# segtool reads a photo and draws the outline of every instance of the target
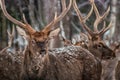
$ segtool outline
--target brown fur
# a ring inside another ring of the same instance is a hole
[[[42,56],[39,54],[35,54],[33,57],[28,49],[25,54],[23,66],[23,70],[21,76],[22,79],[20,80],[100,80],[101,72],[101,65],[99,61],[88,51],[80,47],[76,47],[71,46],[67,47],[51,50],[48,51],[48,54],[42,55]]]
[[[10,53],[5,51],[4,54],[0,54],[0,80],[20,80],[19,77],[20,79],[19,75],[20,77],[21,68],[21,64],[23,59],[23,55],[20,55],[22,54],[18,52],[14,53]]]
[[[115,76],[116,80],[120,80],[120,61],[118,61],[117,66],[115,70]]]
[[[115,58],[115,52],[111,49],[104,43],[100,41],[99,41],[95,43],[91,43],[93,44],[89,46],[88,49],[91,53],[100,59],[110,59]]]

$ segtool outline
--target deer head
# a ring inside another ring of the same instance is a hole
[[[72,4],[72,0],[70,0],[68,7],[66,7],[66,5],[65,0],[62,0],[62,4],[64,4],[63,10],[59,16],[58,17],[56,12],[55,15],[55,16],[53,20],[40,31],[37,31],[32,28],[31,25],[26,22],[25,18],[24,17],[24,22],[21,22],[17,20],[10,15],[9,14],[6,9],[5,5],[5,1],[4,0],[0,0],[0,2],[1,8],[6,18],[8,19],[15,24],[24,29],[25,33],[27,33],[27,36],[29,36],[29,40],[28,38],[29,42],[30,42],[34,44],[36,45],[34,46],[37,46],[41,52],[43,49],[43,51],[47,49],[45,49],[46,47],[46,45],[49,39],[52,37],[56,36],[56,34],[58,34],[60,30],[59,28],[58,28],[54,30],[53,31],[53,26],[63,18],[69,10]],[[26,35],[21,34],[24,36]]]
[[[107,46],[104,42],[101,37],[102,37],[105,32],[111,28],[112,24],[112,22],[110,22],[110,23],[106,28],[106,24],[104,22],[103,28],[100,30],[98,30],[98,24],[104,20],[104,19],[108,14],[110,10],[110,7],[108,7],[107,11],[101,16],[99,13],[99,12],[94,2],[94,0],[89,0],[91,5],[91,9],[87,16],[85,17],[82,16],[82,14],[79,9],[76,3],[76,0],[74,0],[73,3],[74,10],[75,10],[79,19],[81,25],[83,29],[85,29],[88,33],[88,35],[87,35],[89,39],[89,43],[88,50],[94,54],[95,56],[105,59],[111,58],[115,57],[115,52]],[[94,31],[93,31],[85,24],[86,20],[90,17],[93,11],[93,9],[96,16],[96,19],[94,23]]]

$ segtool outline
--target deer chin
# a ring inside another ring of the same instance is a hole
[[[110,60],[114,59],[114,57],[108,56],[106,57],[102,57],[103,60]]]
[[[109,60],[116,58],[116,56],[114,52],[108,52],[110,53],[105,52],[107,53],[105,54],[106,53],[102,54],[102,59],[104,60],[111,59]]]
[[[46,54],[46,50],[40,50],[40,52],[39,52],[42,57]]]

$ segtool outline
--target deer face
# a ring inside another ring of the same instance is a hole
[[[91,37],[89,41],[90,41],[89,47],[93,48],[93,51],[91,51],[95,54],[99,54],[99,57],[102,59],[110,59],[115,58],[115,51],[114,51],[107,46],[104,42],[99,35],[97,35],[92,37]],[[95,53],[93,52],[98,51]]]
[[[93,43],[91,47],[92,49],[93,47],[92,51],[90,50],[94,55],[100,55],[98,56],[102,59],[110,59],[115,58],[115,52],[106,45],[105,43],[101,42],[96,42],[98,43]]]
[[[18,33],[27,39],[30,47],[31,47],[32,51],[41,53],[45,53],[48,45],[47,45],[49,40],[52,38],[53,38],[59,34],[60,29],[58,28],[54,30],[53,30],[48,33],[42,31],[38,32],[35,32],[35,33],[31,35],[25,32],[22,28],[18,27],[17,28]]]
[[[23,36],[28,42],[30,47],[31,47],[31,49],[34,53],[37,52],[42,53],[40,52],[45,53],[46,52],[48,45],[48,41],[52,38],[53,38],[59,34],[60,30],[59,28],[52,30],[47,30],[49,29],[45,30],[46,28],[40,31],[34,31],[32,34],[27,32],[21,28],[20,27],[16,27],[19,34]]]
[[[38,49],[39,47],[42,51],[45,50],[45,47],[47,43],[47,39],[49,38],[48,35],[44,34],[46,33],[41,32],[37,32],[33,34],[33,42],[35,45],[35,47],[36,45]]]

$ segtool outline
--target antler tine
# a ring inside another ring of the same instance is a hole
[[[66,38],[63,26],[63,22],[61,20],[60,23],[61,35],[63,39],[67,39]]]
[[[91,8],[87,16],[83,18],[84,20],[85,23],[86,21],[91,15],[93,11],[93,5],[91,5]]]
[[[34,33],[36,31],[29,25],[27,25],[17,20],[11,16],[9,14],[6,9],[5,5],[5,1],[4,0],[0,0],[0,2],[1,8],[6,18],[8,19],[15,24],[29,31],[29,33]]]
[[[5,16],[6,17],[11,21],[16,24],[18,24],[20,26],[25,26],[25,24],[20,22],[21,21],[18,21],[9,15],[7,11],[6,10],[5,4],[4,0],[0,0],[0,2],[1,8]]]
[[[44,32],[48,32],[51,31],[51,27],[52,27],[64,17],[71,7],[72,3],[72,0],[70,0],[69,4],[67,8],[65,7],[64,6],[65,10],[64,8],[62,12],[58,17],[54,18],[54,20],[49,23],[42,31]],[[65,5],[66,5],[65,1],[61,0],[64,4]]]
[[[12,30],[11,34],[7,29],[7,31],[9,38],[8,47],[11,47],[13,39],[15,35],[15,28],[13,24]]]
[[[62,5],[62,10],[65,10],[66,9],[66,5],[65,0],[63,0],[61,1]]]
[[[89,18],[92,13],[93,9],[93,5],[90,11],[87,16],[83,18],[81,13],[76,3],[76,0],[73,0],[73,6],[77,14],[81,24],[84,29],[91,35],[93,35],[93,33],[90,29],[85,23],[85,21]]]
[[[110,10],[110,8],[109,6],[107,10],[101,17],[100,14],[94,2],[94,0],[90,1],[92,0],[89,1],[92,3],[93,7],[96,17],[96,19],[94,23],[94,31],[99,32],[98,28],[98,24],[107,16]]]
[[[15,28],[13,24],[11,36],[12,35],[14,38],[15,34]]]
[[[23,16],[23,20],[25,24],[29,24],[28,23],[26,19],[24,13]]]
[[[102,29],[101,30],[99,33],[99,35],[102,35],[108,30],[112,27],[112,20],[107,27],[105,27]]]
[[[103,26],[103,28],[99,31],[102,32],[106,27],[106,21],[104,21]]]

